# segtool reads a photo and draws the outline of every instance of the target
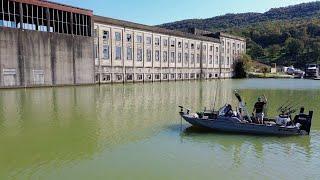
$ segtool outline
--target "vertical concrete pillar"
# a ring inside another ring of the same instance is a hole
[[[19,30],[18,35],[18,42],[17,46],[18,52],[18,70],[20,86],[25,86],[25,64],[23,54],[23,45],[22,40],[21,33]],[[20,12],[20,29],[23,30],[23,11],[22,4],[20,1],[19,5],[20,9],[19,14]]]
[[[76,64],[75,59],[75,47],[74,43],[75,43],[74,39],[73,28],[73,13],[71,13],[70,21],[72,34],[73,34],[72,43],[73,41],[72,46],[72,61],[73,77],[73,84],[74,84],[78,83],[76,81],[76,67],[75,62]]]
[[[203,79],[203,43],[201,40],[200,45],[200,79]]]
[[[50,15],[49,8],[46,8],[46,12],[47,26],[47,32],[50,32],[50,19],[51,19]]]
[[[125,37],[126,29],[125,27],[122,31],[122,51],[121,53],[123,62],[122,60],[122,68],[123,80],[123,84],[126,80],[126,74],[125,59],[126,61],[125,54],[125,47],[126,49],[125,44]]]
[[[23,9],[22,4],[23,3],[19,2],[19,6],[20,20],[20,29],[23,29]]]

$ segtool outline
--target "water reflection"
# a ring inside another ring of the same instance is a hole
[[[313,141],[312,137],[306,136],[300,137],[266,137],[225,133],[217,133],[193,127],[188,127],[182,132],[181,136],[183,144],[189,144],[193,146],[202,146],[209,147],[204,151],[209,151],[215,155],[216,157],[214,161],[220,162],[230,169],[230,171],[237,170],[245,171],[250,169],[250,174],[256,174],[263,177],[267,177],[272,179],[272,175],[280,177],[275,174],[280,174],[279,169],[284,169],[289,172],[287,177],[296,178],[305,178],[310,176],[313,177],[318,172],[319,168],[316,167],[318,163],[316,159],[319,158],[318,146],[312,146]],[[304,174],[303,171],[306,171],[310,174]],[[314,134],[318,138],[319,140],[319,134]],[[230,161],[227,164],[226,161]]]
[[[123,171],[114,168],[116,162],[123,162],[120,167],[129,171],[135,171],[137,161],[130,161],[134,156],[143,159],[145,154],[149,154],[153,161],[165,164],[162,168],[176,165],[172,160],[186,161],[186,165],[191,163],[182,156],[197,156],[186,149],[200,147],[201,151],[212,155],[215,162],[231,161],[232,165],[221,163],[216,166],[223,168],[229,168],[251,167],[250,163],[259,161],[267,167],[275,164],[269,161],[280,162],[289,157],[293,156],[292,163],[301,160],[303,165],[308,162],[315,164],[314,158],[318,157],[320,123],[315,120],[311,137],[298,137],[282,139],[265,137],[243,136],[202,132],[189,128],[180,136],[180,128],[179,105],[183,105],[196,111],[212,107],[215,103],[218,108],[228,102],[237,107],[237,102],[233,94],[233,89],[239,89],[251,109],[256,97],[262,94],[266,94],[270,100],[269,115],[276,115],[276,105],[292,97],[304,97],[303,102],[307,108],[319,108],[320,91],[316,89],[299,90],[248,88],[254,86],[255,80],[243,81],[225,80],[221,81],[200,81],[160,83],[93,86],[18,90],[0,90],[0,97],[0,167],[0,179],[11,177],[18,179],[46,177],[49,172],[54,178],[60,172],[61,178],[65,179],[70,172],[62,171],[71,168],[75,174],[88,171],[86,167],[94,167],[98,170],[90,169],[90,173],[109,172],[104,177],[110,177],[110,173]],[[140,161],[140,167],[156,173],[159,167],[146,161]],[[176,145],[181,154],[174,154],[170,151],[171,145]],[[198,166],[193,168],[203,169],[202,163],[197,160]],[[315,113],[316,120],[320,117],[319,111]],[[190,127],[185,122],[182,127]],[[180,145],[174,142],[181,140]],[[160,156],[167,153],[171,156]],[[217,94],[216,100],[212,97]],[[205,144],[209,147],[201,147]],[[105,159],[102,163],[99,159]],[[77,179],[82,177],[75,175]],[[247,156],[249,152],[252,156]],[[114,160],[109,162],[109,158]]]

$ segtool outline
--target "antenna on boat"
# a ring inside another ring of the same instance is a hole
[[[219,89],[220,80],[219,78],[216,86],[216,90],[215,93],[214,100],[213,109],[212,107],[213,111],[216,106],[216,103]]]

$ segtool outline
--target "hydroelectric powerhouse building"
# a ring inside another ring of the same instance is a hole
[[[0,87],[28,87],[74,85],[102,83],[145,82],[200,79],[229,78],[233,76],[233,64],[246,50],[246,44],[245,39],[223,33],[215,33],[193,29],[188,33],[176,31],[93,15],[93,11],[43,0],[0,0]]]

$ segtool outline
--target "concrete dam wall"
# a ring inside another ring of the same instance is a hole
[[[93,37],[79,36],[67,34],[52,33],[0,27],[0,88],[13,87],[27,87],[50,86],[72,85],[91,84],[95,83],[94,82]]]

